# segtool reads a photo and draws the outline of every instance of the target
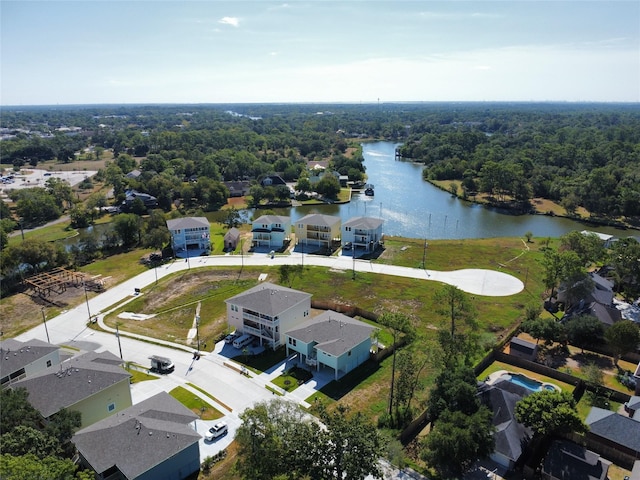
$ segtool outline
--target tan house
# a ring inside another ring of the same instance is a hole
[[[339,242],[341,231],[341,217],[319,214],[310,214],[303,217],[295,222],[295,231],[297,242],[305,248],[309,246],[324,248],[331,248],[334,241]]]
[[[25,388],[29,393],[28,399],[32,406],[39,411],[43,418],[47,419],[63,408],[81,413],[81,427],[85,427],[116,413],[132,405],[130,386],[130,374],[122,368],[122,359],[108,352],[97,353],[91,352],[67,360],[54,369],[49,369],[11,384],[11,388]]]

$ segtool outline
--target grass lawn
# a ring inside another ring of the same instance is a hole
[[[201,398],[190,391],[182,387],[176,387],[169,392],[169,394],[197,415],[203,420],[213,420],[223,417],[222,413]]]

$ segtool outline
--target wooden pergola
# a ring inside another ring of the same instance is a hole
[[[49,296],[53,293],[58,294],[62,294],[70,287],[78,288],[84,286],[87,290],[99,291],[104,288],[104,279],[100,279],[100,275],[89,277],[82,273],[59,267],[47,272],[38,273],[28,278],[23,281],[27,288],[32,289],[38,296],[43,297]]]

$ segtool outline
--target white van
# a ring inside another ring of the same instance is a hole
[[[248,345],[252,342],[253,337],[251,335],[245,334],[238,338],[233,341],[233,347],[240,349]]]

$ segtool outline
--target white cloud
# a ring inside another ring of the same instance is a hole
[[[229,25],[230,25],[237,28],[239,25],[239,19],[236,17],[228,17],[228,16],[220,19],[218,23]]]

